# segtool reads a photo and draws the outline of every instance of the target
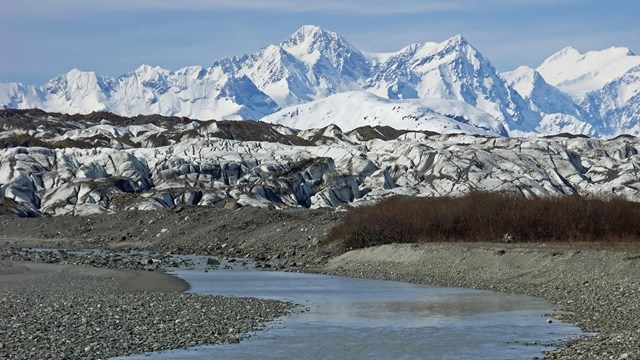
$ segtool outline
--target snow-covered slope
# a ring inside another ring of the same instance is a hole
[[[43,99],[44,95],[39,89],[34,86],[29,86],[17,83],[0,82],[0,106],[7,108],[44,108],[43,103]]]
[[[550,57],[537,69],[545,80],[571,96],[587,115],[583,119],[592,125],[596,135],[613,136],[626,133],[636,135],[640,134],[640,56],[635,55],[627,48],[614,48],[598,51],[591,51],[583,54],[572,48],[566,48]]]
[[[615,135],[627,133],[638,135],[640,132],[640,65],[630,69],[622,76],[608,83],[599,90],[589,93],[581,104],[592,112],[594,117],[601,119],[597,124],[599,133]]]
[[[556,134],[564,132],[575,134],[582,134],[592,136],[596,134],[594,127],[588,121],[590,118],[589,114],[577,105],[571,97],[546,82],[538,72],[530,67],[522,66],[513,71],[500,74],[509,86],[518,92],[528,104],[531,109],[539,114],[541,120],[535,131],[540,134]]]
[[[640,59],[625,48],[615,48],[583,54],[569,47],[550,57],[536,70],[524,68],[499,75],[489,60],[459,34],[445,41],[410,45],[394,53],[363,53],[338,34],[315,26],[305,25],[283,42],[267,46],[245,56],[219,59],[207,68],[195,66],[173,71],[144,65],[129,73],[116,78],[99,76],[94,73],[74,70],[53,79],[43,86],[30,86],[14,83],[0,83],[0,106],[12,108],[36,108],[65,113],[84,113],[107,110],[121,115],[154,114],[184,116],[197,119],[259,119],[283,109],[283,113],[292,113],[303,104],[354,91],[368,91],[383,99],[398,100],[420,99],[430,102],[426,107],[441,115],[451,115],[434,108],[434,99],[446,100],[447,107],[470,112],[458,117],[459,130],[483,133],[487,130],[510,136],[545,135],[566,132],[606,137],[624,133],[640,135],[638,102]],[[382,123],[401,125],[393,117],[382,119],[390,102],[352,95],[333,97],[322,105],[332,104],[342,109],[363,107],[352,101],[368,101],[368,106],[381,106],[379,110],[371,109],[350,118],[358,119],[379,114]],[[483,121],[481,127],[459,125],[477,118],[479,113],[487,114],[502,124],[498,127]],[[405,115],[427,118],[428,111],[418,110],[420,101],[414,101]],[[448,120],[442,118],[440,128],[448,128]],[[416,127],[415,123],[402,122],[402,126]],[[348,105],[335,103],[340,100],[349,101]],[[346,117],[337,121],[344,124]],[[308,124],[312,120],[299,120]]]
[[[633,54],[629,49],[621,47],[614,47],[600,51],[590,51],[584,54],[571,47],[567,47],[545,60],[537,69],[547,82],[555,86],[569,95],[580,98],[588,93],[602,88],[608,83],[622,76],[630,69],[640,64],[640,57]]]
[[[389,126],[397,129],[420,130],[426,130],[439,133],[471,133],[498,136],[506,136],[507,132],[502,123],[490,115],[462,102],[435,98],[415,99],[386,99],[365,91],[357,91],[336,94],[323,99],[299,105],[289,107],[263,118],[262,121],[299,129],[321,128],[334,124],[344,131],[349,131],[362,126]]]

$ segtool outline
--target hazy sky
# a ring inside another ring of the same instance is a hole
[[[142,64],[156,65],[173,70],[192,65],[207,66],[220,57],[245,54],[271,43],[280,43],[303,24],[313,24],[339,33],[361,50],[376,52],[395,51],[411,43],[443,40],[460,33],[501,71],[511,70],[520,65],[536,66],[549,56],[567,46],[572,46],[583,52],[617,46],[624,46],[640,53],[640,1],[630,0],[312,0],[0,0],[0,80],[22,82],[28,84],[42,84],[52,77],[75,68],[104,75],[115,76],[130,72]]]

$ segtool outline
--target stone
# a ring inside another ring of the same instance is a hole
[[[235,200],[230,200],[226,202],[225,201],[224,207],[225,209],[236,210],[234,209],[238,209],[242,206]]]

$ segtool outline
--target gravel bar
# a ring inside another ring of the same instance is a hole
[[[578,325],[583,331],[596,334],[566,341],[555,350],[545,354],[545,359],[640,359],[640,254],[617,251],[580,250],[568,248],[555,249],[537,245],[465,244],[422,244],[418,245],[388,245],[349,252],[332,260],[321,272],[345,276],[393,280],[441,286],[464,287],[483,289],[541,297],[558,306],[558,311],[554,316],[564,321]]]
[[[112,270],[87,267],[0,261],[0,359],[104,359],[109,357],[169,349],[184,348],[198,345],[237,342],[248,333],[262,328],[264,324],[290,312],[294,305],[286,302],[248,298],[205,296],[170,291],[160,282],[158,288],[151,291],[138,291],[140,281],[132,281],[132,275],[148,274],[172,278],[168,275],[152,272]],[[185,285],[169,287],[175,290],[185,290]]]

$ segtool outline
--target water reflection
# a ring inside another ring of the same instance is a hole
[[[579,334],[578,328],[555,321],[548,325],[542,315],[551,311],[549,304],[538,298],[459,288],[439,288],[404,283],[307,274],[248,271],[216,271],[212,272],[176,271],[175,273],[189,282],[193,293],[287,299],[308,306],[309,311],[290,316],[271,328],[237,344],[203,347],[190,350],[179,350],[152,354],[154,359],[251,359],[255,358],[268,359],[302,358],[307,359],[463,359],[519,359],[540,356],[551,347],[530,344],[546,344]],[[149,357],[139,356],[125,359],[144,359]]]

